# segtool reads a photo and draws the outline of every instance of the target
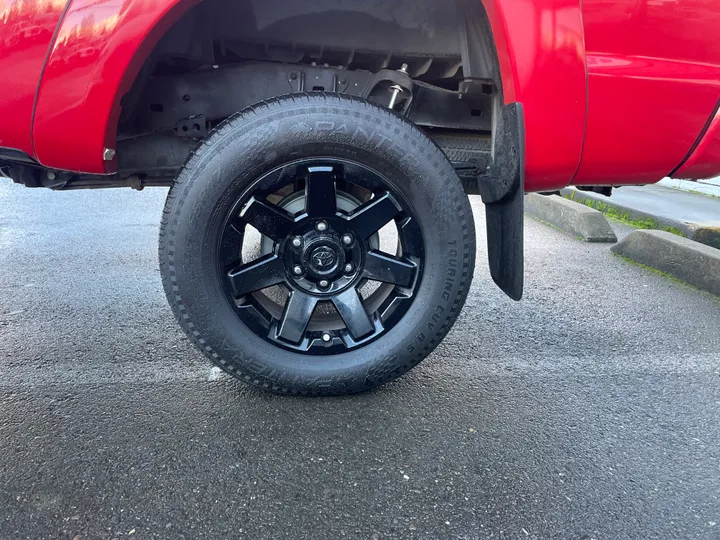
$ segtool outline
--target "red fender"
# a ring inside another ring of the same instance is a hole
[[[37,159],[46,167],[99,174],[116,172],[116,162],[103,160],[104,148],[115,149],[115,133],[120,110],[119,100],[129,88],[142,64],[163,33],[197,0],[73,0],[61,26],[41,83],[35,116],[34,139]],[[524,104],[527,142],[526,169],[527,190],[555,189],[567,185],[577,169],[581,155],[586,113],[586,74],[581,11],[579,0],[484,0],[498,51],[505,103],[518,101]]]
[[[579,0],[483,0],[493,33],[499,60],[505,103],[521,102],[524,108],[526,141],[526,191],[554,190],[569,185],[579,165],[583,147],[587,109],[587,82],[582,14]]]
[[[51,168],[99,174],[116,172],[116,160],[104,160],[104,148],[114,149],[116,132],[120,111],[120,99],[129,89],[142,65],[158,41],[171,26],[199,0],[73,0],[62,22],[44,72],[38,95],[33,130],[36,159],[42,164]]]
[[[31,130],[33,109],[38,85],[54,33],[69,0],[25,0],[21,2],[0,2],[0,63],[2,70],[0,77],[0,147],[19,150],[30,156],[33,154]]]

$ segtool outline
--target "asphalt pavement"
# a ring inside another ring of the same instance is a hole
[[[287,398],[261,393],[216,372],[184,338],[165,303],[157,265],[156,238],[165,191],[160,189],[55,193],[26,189],[0,180],[0,539],[210,538],[562,538],[575,539],[720,538],[720,300],[615,257],[604,244],[587,244],[531,219],[526,222],[526,295],[520,304],[509,300],[492,284],[486,264],[481,202],[473,200],[480,229],[476,277],[464,312],[444,343],[413,372],[375,392],[344,398]],[[621,238],[628,230],[614,223]]]

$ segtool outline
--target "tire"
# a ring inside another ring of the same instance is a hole
[[[272,392],[305,395],[341,395],[370,390],[402,375],[426,357],[447,334],[464,304],[474,271],[475,235],[470,205],[453,167],[440,150],[422,131],[396,114],[361,99],[335,94],[310,93],[285,96],[257,104],[231,117],[210,134],[188,159],[168,194],[161,225],[159,255],[163,285],[172,310],[189,338],[220,368],[239,379]],[[289,211],[298,201],[272,203],[268,191],[293,176],[286,189],[304,193],[305,215],[320,215],[320,189],[332,189],[337,197],[324,199],[335,212],[327,222],[313,221],[286,243],[278,225],[268,226],[268,217],[281,213],[283,228],[306,222]],[[392,201],[389,225],[400,237],[396,254],[377,254],[378,210],[384,197]],[[247,262],[238,249],[250,236],[245,221],[264,233],[265,253],[255,262]],[[274,303],[261,291],[239,291],[283,280],[280,294],[288,296],[282,312],[273,319]],[[369,283],[379,283],[378,312],[359,291]],[[335,314],[318,314],[316,305],[336,307]],[[318,300],[315,293],[328,296],[303,311],[297,305]],[[332,265],[331,279],[317,281]],[[340,300],[358,296],[361,306]],[[364,202],[350,192],[369,192]],[[378,271],[377,257],[389,262]],[[358,210],[341,211],[341,202]],[[321,328],[325,321],[335,329],[326,332]],[[347,224],[351,233],[337,236]],[[230,269],[233,257],[243,259]],[[338,294],[317,287],[337,288]],[[296,277],[297,267],[308,273]],[[343,244],[350,238],[353,248]]]

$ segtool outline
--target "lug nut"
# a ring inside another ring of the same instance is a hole
[[[328,226],[326,222],[322,221],[321,221],[317,223],[316,228],[319,232],[323,232],[327,230]]]
[[[292,245],[297,248],[299,248],[302,244],[302,238],[299,236],[297,236],[292,239]]]
[[[322,339],[325,342],[329,342],[331,339],[331,337],[329,333],[324,333],[323,332]]]
[[[354,269],[354,267],[352,263],[349,263],[345,265],[344,269],[345,273],[352,273]]]
[[[326,280],[322,280],[317,284],[322,288],[326,288],[329,286],[329,282]]]
[[[348,234],[344,234],[342,238],[343,243],[347,246],[351,245],[353,243],[353,239],[352,235]]]
[[[300,275],[303,273],[303,270],[301,266],[299,265],[295,265],[293,268],[293,272],[294,274],[299,276]]]

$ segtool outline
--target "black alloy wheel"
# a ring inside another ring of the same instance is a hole
[[[278,393],[313,395],[339,395],[369,390],[402,375],[428,355],[443,339],[460,313],[472,279],[475,251],[474,225],[469,203],[450,161],[422,131],[393,112],[357,98],[319,93],[290,95],[260,103],[228,119],[204,140],[187,162],[169,192],[160,233],[160,266],[167,297],[176,317],[194,344],[214,363],[238,379]]]
[[[284,165],[262,177],[243,194],[231,211],[219,241],[219,269],[226,281],[226,293],[242,321],[259,336],[285,348],[311,354],[337,354],[368,343],[392,328],[408,309],[422,274],[424,248],[419,221],[399,192],[375,170],[349,161],[325,158],[312,158]],[[273,243],[271,251],[250,262],[242,261],[242,246],[247,226],[253,227]],[[397,227],[398,253],[387,253],[375,248],[378,232],[391,222]],[[304,202],[302,211],[291,213],[283,207],[291,207],[289,203],[272,204],[267,197],[284,190],[294,191],[284,200]],[[365,202],[347,213],[338,208],[338,192],[343,200],[357,200],[348,193],[361,194]],[[287,293],[281,305],[258,292],[274,286],[283,286]],[[322,303],[331,303],[339,317],[320,316],[310,325],[317,307]],[[364,299],[361,291],[368,280],[390,285],[378,288]]]

